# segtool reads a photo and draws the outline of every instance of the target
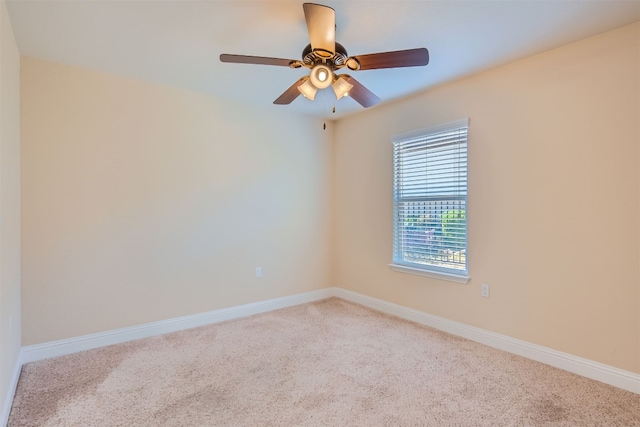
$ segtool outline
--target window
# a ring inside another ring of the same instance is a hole
[[[468,118],[419,131],[393,137],[394,185],[393,197],[394,204],[393,269],[447,279],[464,283],[468,280],[467,241],[467,149]]]

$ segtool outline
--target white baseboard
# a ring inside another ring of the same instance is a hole
[[[133,340],[225,321],[328,298],[333,296],[363,305],[382,312],[387,313],[518,355],[623,389],[640,394],[640,375],[569,354],[430,314],[340,288],[334,287],[294,295],[186,316],[93,334],[23,347],[15,368],[10,389],[3,403],[0,426],[6,425],[22,365],[26,363]]]
[[[331,287],[310,292],[252,303],[191,315],[129,327],[34,345],[22,347],[22,363],[27,363],[35,361],[69,354],[77,352],[133,340],[225,321],[310,302],[327,298],[333,295]]]
[[[461,323],[385,301],[340,288],[334,287],[332,291],[332,295],[348,301],[354,302],[379,311],[390,314],[474,341],[540,362],[635,393],[640,394],[640,374],[631,372],[531,343]]]
[[[17,386],[23,363],[22,360],[22,352],[20,352],[14,366],[10,384],[5,397],[2,408],[2,412],[0,415],[0,426],[6,426],[8,422],[11,409]]]

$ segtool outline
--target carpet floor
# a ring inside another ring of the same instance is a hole
[[[25,426],[607,426],[640,426],[640,396],[592,380],[338,299],[333,298],[244,318],[26,364],[22,370],[8,425],[12,427]]]

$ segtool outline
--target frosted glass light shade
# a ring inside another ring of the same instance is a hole
[[[306,80],[302,85],[298,86],[298,89],[301,94],[306,98],[312,101],[314,100],[317,90],[317,88],[312,84],[311,84],[310,80]]]
[[[333,80],[333,73],[330,67],[324,64],[317,64],[311,71],[310,75],[309,75],[311,83],[318,89],[322,89],[326,88],[332,84]]]
[[[337,99],[339,100],[343,97],[348,95],[349,91],[353,88],[353,85],[348,82],[348,76],[342,75],[337,78],[332,87]]]

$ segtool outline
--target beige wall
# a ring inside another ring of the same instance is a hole
[[[640,49],[639,23],[439,87],[406,100],[371,110],[337,122],[335,130],[334,177],[335,238],[334,265],[337,286],[638,373],[640,369],[639,185]],[[465,285],[390,271],[392,252],[392,135],[469,116],[469,262],[471,281]],[[480,283],[491,285],[491,298],[480,297]]]
[[[20,92],[20,57],[15,41],[5,2],[3,0],[0,4],[0,398],[2,402],[9,391],[9,388],[21,345],[20,282]]]
[[[640,151],[639,23],[424,92],[400,102],[375,108],[342,120],[323,132],[318,121],[244,106],[192,93],[28,58],[22,60],[23,343],[28,345],[216,309],[335,285],[631,371],[640,373]],[[469,252],[471,281],[465,285],[392,272],[386,265],[391,261],[391,135],[465,117],[470,117]],[[491,299],[480,298],[480,283],[491,284]],[[255,266],[263,267],[263,279],[254,278]]]
[[[23,344],[29,345],[289,295],[330,286],[330,131],[324,132],[319,121],[244,106],[198,94],[28,58],[22,58],[23,296]],[[263,278],[255,278],[255,267],[263,268]]]

